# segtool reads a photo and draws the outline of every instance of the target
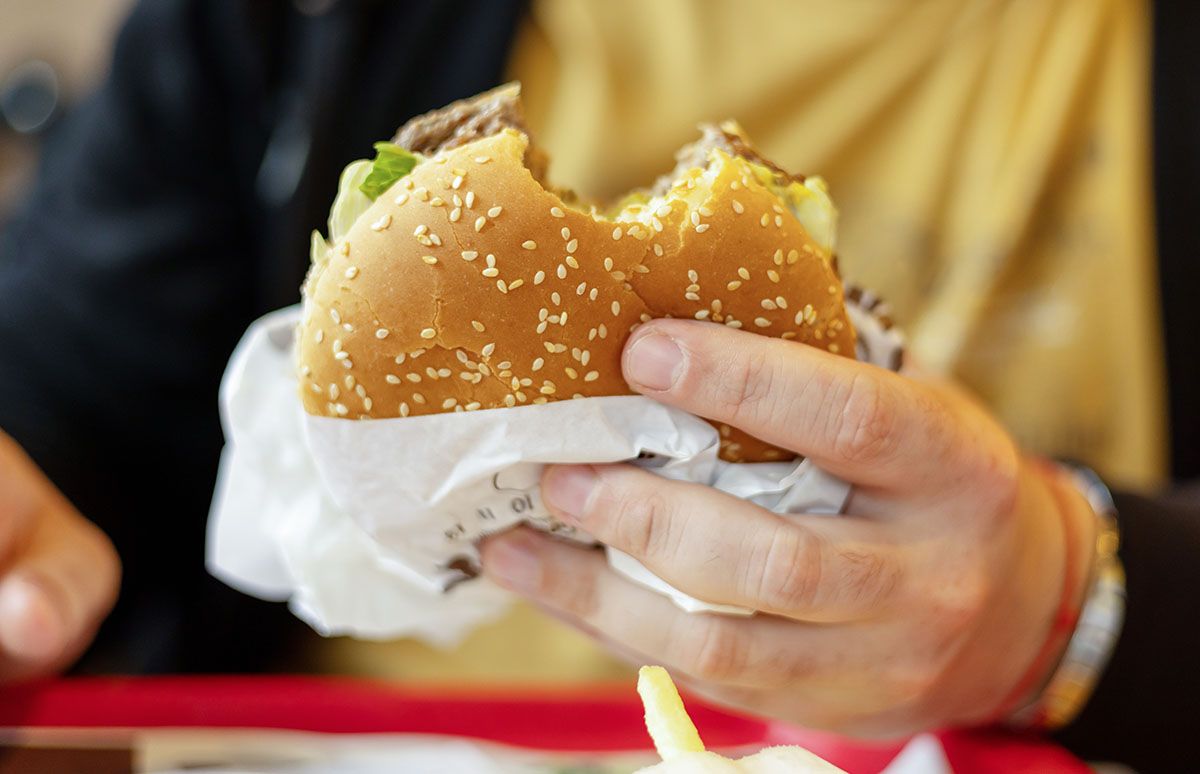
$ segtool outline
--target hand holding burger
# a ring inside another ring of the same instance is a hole
[[[639,327],[624,350],[623,373],[634,390],[810,458],[856,486],[846,515],[783,517],[702,486],[669,481],[628,465],[560,466],[546,471],[542,495],[557,517],[634,556],[666,581],[697,598],[763,610],[751,619],[683,613],[668,600],[612,573],[602,556],[523,529],[492,538],[483,547],[484,572],[638,663],[662,662],[694,690],[726,704],[808,726],[861,735],[895,736],[935,727],[990,722],[1037,694],[1058,653],[1042,653],[1064,599],[1075,605],[1084,592],[1096,521],[1086,500],[1054,473],[1022,455],[1010,437],[982,408],[948,383],[892,373],[801,345],[698,321],[658,320]]]

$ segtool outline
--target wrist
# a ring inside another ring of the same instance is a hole
[[[1032,613],[1023,619],[1028,627],[1026,646],[1015,666],[1010,688],[993,714],[993,722],[1008,719],[1014,712],[1033,703],[1042,693],[1065,654],[1083,607],[1095,566],[1098,519],[1087,499],[1069,479],[1066,471],[1053,463],[1032,459],[1027,465],[1037,484],[1039,507],[1030,509],[1026,515],[1038,521],[1044,529],[1023,531],[1027,541],[1035,541],[1030,553],[1040,558],[1025,558],[1024,568],[1041,567],[1043,572],[1030,574],[1034,582],[1024,586]]]

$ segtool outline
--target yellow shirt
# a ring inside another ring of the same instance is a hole
[[[922,366],[952,374],[974,389],[1028,450],[1086,461],[1114,481],[1145,486],[1161,480],[1165,463],[1163,376],[1150,215],[1148,120],[1148,5],[1137,0],[537,0],[519,34],[509,75],[522,81],[531,127],[552,158],[551,177],[587,194],[606,197],[644,183],[670,168],[673,151],[693,138],[697,122],[737,118],[768,157],[794,171],[824,175],[841,210],[839,261],[846,278],[878,290],[890,300]],[[416,678],[584,680],[624,673],[584,638],[523,608],[506,622],[487,628],[454,653],[440,654],[416,644],[338,648],[356,671]]]

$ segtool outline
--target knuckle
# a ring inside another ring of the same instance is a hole
[[[830,416],[831,446],[836,457],[845,462],[856,463],[867,463],[882,458],[895,449],[898,440],[895,433],[897,418],[893,399],[875,378],[860,373],[854,375],[849,383],[841,391],[840,400],[831,401],[831,405],[839,409]]]
[[[678,540],[673,533],[673,509],[668,498],[663,492],[653,488],[644,492],[620,492],[612,502],[611,527],[611,540],[621,549],[639,558],[669,556]]]
[[[839,551],[840,564],[845,568],[845,577],[843,583],[843,592],[848,601],[864,606],[870,607],[891,596],[900,583],[900,568],[885,555],[876,552],[846,549]]]
[[[759,573],[757,588],[753,590],[769,609],[784,611],[800,611],[810,609],[816,601],[822,578],[822,548],[819,538],[802,531],[781,526],[776,530]]]
[[[722,415],[730,417],[735,422],[751,419],[762,414],[775,380],[774,371],[769,355],[758,348],[754,348],[739,357],[730,359],[722,379],[718,380],[717,399]]]
[[[700,623],[698,631],[694,630],[680,641],[691,643],[685,656],[685,671],[702,680],[710,682],[727,682],[739,676],[746,669],[747,645],[739,628],[721,620],[707,620]]]

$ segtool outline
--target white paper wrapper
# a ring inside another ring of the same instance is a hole
[[[478,538],[524,522],[574,539],[589,540],[551,518],[539,499],[538,481],[545,463],[599,463],[632,461],[664,477],[705,483],[780,513],[839,513],[849,488],[808,461],[732,464],[719,460],[717,431],[704,420],[638,395],[563,401],[542,405],[396,419],[357,421],[308,416],[301,409],[293,373],[292,333],[299,316],[299,307],[277,311],[253,324],[234,353],[221,388],[221,407],[227,442],[209,526],[209,571],[234,587],[263,598],[290,601],[294,611],[321,632],[375,638],[411,635],[439,644],[453,644],[475,626],[504,612],[507,594],[475,574]],[[860,336],[859,358],[890,368],[898,367],[902,345],[898,332],[871,310],[879,302],[856,291],[849,311]],[[667,585],[627,555],[608,549],[611,567],[632,579],[672,597],[684,610],[747,614],[753,611],[701,602]]]

